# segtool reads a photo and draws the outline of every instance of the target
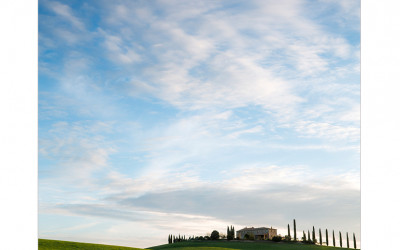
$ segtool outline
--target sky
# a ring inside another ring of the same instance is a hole
[[[39,238],[55,239],[143,247],[167,243],[168,234],[205,235],[215,229],[226,234],[226,226],[234,225],[236,230],[246,226],[264,226],[277,228],[279,234],[287,235],[287,225],[296,219],[298,235],[314,227],[360,235],[360,1],[338,1],[140,1],[57,1],[39,0],[39,77],[38,81],[39,157]]]

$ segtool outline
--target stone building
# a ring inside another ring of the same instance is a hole
[[[246,227],[242,229],[237,231],[236,232],[236,236],[240,239],[245,239],[245,235],[254,236],[255,241],[256,240],[259,240],[272,239],[272,237],[277,235],[277,229],[262,227],[257,228],[251,227]]]

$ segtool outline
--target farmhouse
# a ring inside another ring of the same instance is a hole
[[[251,227],[246,227],[242,229],[237,231],[236,230],[236,234],[239,239],[243,239],[247,238],[245,236],[246,234],[250,237],[254,236],[254,239],[257,240],[272,239],[272,237],[277,235],[277,229],[262,227],[257,228]]]

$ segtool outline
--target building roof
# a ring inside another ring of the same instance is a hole
[[[253,227],[246,227],[237,231],[238,232],[242,231],[255,230],[262,230],[269,229],[267,230],[272,229],[274,228],[270,227],[272,228],[262,227],[255,228]]]

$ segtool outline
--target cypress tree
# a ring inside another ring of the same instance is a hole
[[[319,237],[320,245],[322,245],[322,238],[321,229],[319,229]]]
[[[317,242],[316,241],[315,233],[315,229],[313,225],[312,238],[313,243]]]
[[[355,235],[353,232],[353,237],[354,249],[356,249],[356,240]]]
[[[296,242],[297,241],[296,230],[296,222],[294,218],[293,222],[294,220],[294,241]]]
[[[308,241],[310,242],[311,241],[310,237],[310,233],[308,229]]]
[[[334,229],[333,232],[333,245],[335,248],[335,240]]]
[[[177,242],[176,241],[175,234],[173,237],[173,243]]]
[[[291,240],[290,231],[290,226],[288,223],[288,240],[290,241]]]
[[[306,242],[306,235],[303,229],[303,242]]]
[[[326,228],[326,246],[330,245],[329,244],[328,235],[328,231]]]
[[[342,236],[340,231],[339,230],[340,243],[340,247],[342,247]]]
[[[232,226],[232,234],[233,240],[235,237],[235,233],[234,226]]]
[[[349,248],[349,241],[348,232],[346,232],[347,242],[347,248]]]

